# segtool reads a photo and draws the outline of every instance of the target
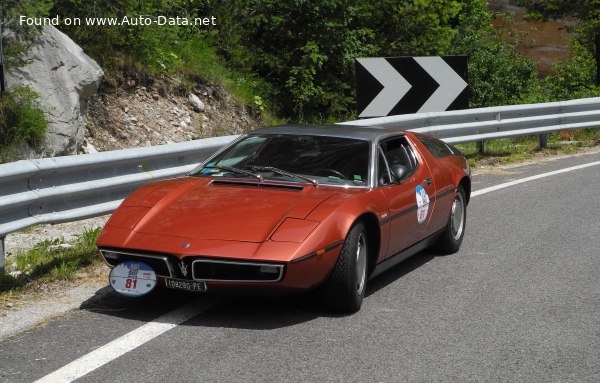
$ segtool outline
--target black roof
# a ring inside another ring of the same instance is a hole
[[[382,136],[393,134],[403,133],[400,129],[377,126],[372,126],[336,125],[284,125],[280,126],[269,127],[256,129],[249,133],[253,135],[272,134],[301,135],[329,136],[334,137],[359,139],[373,141]]]

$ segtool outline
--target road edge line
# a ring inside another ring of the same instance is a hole
[[[559,174],[577,170],[589,167],[600,165],[600,161],[595,161],[595,162],[579,165],[557,170],[532,176],[527,177],[520,179],[507,182],[479,190],[474,191],[471,193],[471,197],[474,197],[485,194],[505,188],[512,186],[530,181],[547,177]]]
[[[184,322],[215,306],[218,302],[214,299],[203,302],[194,301],[164,314],[151,322],[147,323],[136,329],[90,352],[55,371],[35,381],[34,383],[54,383],[71,382],[93,371],[144,344]]]

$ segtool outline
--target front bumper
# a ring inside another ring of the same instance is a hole
[[[100,253],[109,267],[113,267],[125,261],[138,261],[146,263],[152,267],[161,281],[160,285],[165,286],[164,277],[206,282],[208,292],[219,291],[237,293],[241,292],[262,293],[285,293],[296,292],[313,289],[322,283],[328,277],[336,262],[341,246],[336,246],[318,255],[309,257],[298,262],[276,262],[268,260],[251,260],[211,257],[194,255],[178,256],[150,251],[103,247],[99,247]]]

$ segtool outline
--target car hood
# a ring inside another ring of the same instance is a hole
[[[336,193],[330,190],[300,185],[296,186],[276,184],[220,181],[208,182],[195,180],[188,182],[175,182],[165,184],[159,187],[138,202],[137,206],[146,206],[145,213],[133,227],[134,232],[157,235],[166,235],[192,239],[261,242],[267,240],[280,223],[286,218],[296,218],[303,219],[321,203]],[[152,204],[147,204],[148,200],[152,200]]]

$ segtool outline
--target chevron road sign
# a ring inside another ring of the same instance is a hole
[[[428,57],[360,58],[356,58],[357,101],[360,118],[377,117],[410,113],[442,111],[468,108],[467,56],[435,56]]]

